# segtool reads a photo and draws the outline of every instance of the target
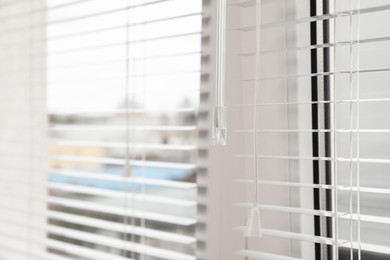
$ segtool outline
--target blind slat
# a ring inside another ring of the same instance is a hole
[[[169,232],[156,230],[148,228],[133,226],[115,222],[111,221],[103,220],[91,217],[66,213],[58,211],[51,210],[39,211],[30,211],[27,209],[6,205],[1,207],[10,211],[19,212],[28,212],[34,216],[44,216],[55,220],[62,221],[75,224],[89,226],[95,228],[104,229],[119,232],[123,232],[152,238],[162,240],[183,244],[192,244],[196,242],[195,237]],[[24,223],[19,220],[11,220],[4,218],[0,218],[3,222],[11,225],[24,226],[28,226],[29,224]],[[30,225],[31,228],[41,230],[46,230],[48,226],[44,225]]]
[[[196,220],[191,218],[178,216],[147,211],[136,209],[129,209],[125,211],[123,207],[117,206],[110,206],[93,202],[74,199],[70,199],[59,197],[52,196],[44,197],[40,197],[34,196],[32,199],[43,202],[47,202],[48,204],[61,206],[81,210],[89,210],[94,212],[98,212],[115,215],[130,217],[144,219],[171,224],[182,226],[190,226],[195,224]],[[17,195],[19,196],[14,195],[14,199],[24,199],[28,196]],[[5,208],[7,206],[2,206]]]
[[[240,251],[236,251],[235,254],[242,257],[249,257],[255,259],[260,259],[279,260],[303,260],[299,258],[297,258],[284,256],[280,255],[265,253],[252,250],[238,250]]]
[[[187,182],[174,181],[170,180],[156,179],[136,177],[113,176],[110,174],[88,172],[86,171],[68,170],[52,168],[48,172],[68,177],[72,177],[103,180],[111,181],[124,182],[132,183],[149,185],[153,185],[167,187],[182,189],[192,189],[196,188],[196,184]]]
[[[124,208],[111,206],[102,205],[98,203],[87,202],[71,199],[67,199],[55,197],[48,197],[48,203],[85,210],[90,210],[104,213],[109,212],[112,214],[116,214],[121,216],[124,215],[132,217],[151,220],[173,224],[185,226],[189,226],[195,224],[197,220],[193,219],[184,217],[180,217],[169,215],[145,211],[132,209],[127,209],[126,215],[123,209]]]
[[[58,125],[54,125],[48,130],[55,131],[116,131],[120,130],[122,131],[128,129],[128,131],[133,131],[137,130],[138,131],[193,131],[197,130],[195,126],[164,126],[160,125],[152,126],[131,126],[128,128],[125,126],[103,126],[75,125],[60,125],[56,124]]]
[[[281,160],[310,160],[315,161],[319,160],[326,161],[349,162],[369,163],[388,164],[390,163],[390,159],[376,158],[372,158],[352,157],[354,158],[346,157],[321,157],[299,156],[295,156],[273,155],[259,155],[258,158],[260,159]],[[248,159],[253,158],[253,155],[243,154],[238,154],[237,153],[236,158]]]
[[[374,193],[378,194],[389,195],[390,193],[390,189],[383,188],[367,187],[346,186],[346,185],[342,186],[342,185],[337,186],[337,187],[333,185],[319,184],[306,183],[290,182],[276,181],[272,181],[260,180],[257,185],[274,186],[294,187],[299,188],[309,188],[332,189],[336,189],[336,188],[341,191],[345,191],[348,192],[353,191],[355,192],[359,190],[359,192],[366,193]],[[236,182],[246,184],[254,184],[254,180],[250,179],[237,179]]]
[[[288,232],[284,231],[267,229],[263,228],[262,231],[264,236],[271,236],[278,237],[286,239],[290,239],[309,242],[318,243],[329,245],[335,245],[335,243],[334,239],[326,237],[324,237],[309,235],[300,233]],[[245,228],[244,226],[238,226],[240,227],[235,227],[234,230],[236,230],[240,232],[244,232]]]
[[[147,228],[140,227],[134,226],[129,226],[122,224],[88,217],[54,211],[50,211],[46,214],[51,218],[77,224],[95,227],[98,228],[102,228],[119,232],[125,231],[132,234],[163,240],[169,241],[177,243],[191,244],[197,241],[194,237],[167,232],[155,230]]]
[[[264,210],[282,212],[298,214],[312,215],[315,216],[333,217],[335,216],[334,212],[324,210],[304,209],[306,208],[290,207],[284,206],[259,204],[259,206],[258,204],[259,209]],[[247,202],[237,202],[239,203],[235,203],[232,205],[236,207],[248,209],[253,206],[253,203]]]
[[[52,233],[64,236],[71,238],[76,238],[80,240],[92,243],[96,243],[102,245],[110,246],[114,248],[123,249],[121,250],[129,249],[135,252],[146,255],[163,258],[163,259],[182,260],[195,260],[195,257],[185,254],[167,250],[130,242],[126,245],[121,239],[112,238],[105,236],[97,235],[93,233],[85,232],[61,227],[57,226],[50,226],[49,224],[48,228]]]
[[[184,207],[189,207],[197,205],[195,201],[184,200],[180,199],[176,199],[154,195],[150,195],[141,193],[132,193],[130,192],[124,195],[123,191],[115,191],[107,189],[89,187],[85,186],[78,185],[74,185],[55,183],[50,183],[46,186],[51,189],[62,190],[62,191],[78,193],[109,197],[113,198],[124,199],[124,198],[132,200],[137,200],[143,202],[149,202],[165,204]]]
[[[313,73],[303,74],[277,75],[273,75],[261,77],[260,80],[268,80],[287,79],[303,78],[308,77],[318,77],[329,76],[346,74],[347,75],[360,73],[359,74],[365,73],[386,72],[390,71],[390,68],[377,68],[375,69],[355,70],[350,70],[352,71],[346,70],[337,71],[331,72],[323,72]],[[251,82],[255,80],[254,78],[246,78],[248,79],[243,79],[240,81],[247,82]]]
[[[324,104],[336,104],[364,102],[386,102],[390,101],[390,98],[372,98],[368,99],[358,99],[360,100],[352,99],[342,99],[330,101],[322,101],[302,102],[269,102],[265,103],[265,102],[256,104],[259,107],[265,106],[290,105],[303,105]],[[249,108],[253,109],[255,105],[251,104],[236,104],[238,105],[233,105],[230,107],[235,108]]]
[[[91,162],[108,164],[117,165],[125,165],[127,160],[115,158],[93,157],[86,157],[74,155],[51,155],[50,158],[52,160],[63,161],[86,162]],[[129,160],[129,164],[133,166],[142,166],[161,167],[165,168],[186,169],[195,169],[197,164],[189,163],[178,163],[161,161],[135,160]]]
[[[127,147],[127,144],[122,142],[92,142],[72,140],[52,140],[51,139],[50,144],[56,145],[71,146],[77,146],[100,147],[108,147],[123,148]],[[139,143],[138,144],[134,143],[132,143],[128,146],[134,149],[144,149],[167,150],[190,151],[196,149],[196,145],[179,145],[159,144],[147,143],[143,144]]]
[[[372,7],[362,8],[351,10],[319,15],[316,15],[308,17],[302,17],[288,20],[284,21],[279,21],[260,24],[262,29],[268,28],[266,29],[271,28],[279,26],[294,25],[313,22],[330,20],[337,18],[348,17],[352,15],[360,15],[379,12],[384,11],[390,10],[390,5],[381,5]],[[248,32],[246,31],[254,31],[256,27],[252,26],[246,26],[242,27],[236,28],[236,30]]]
[[[332,48],[346,46],[359,44],[372,43],[389,41],[390,37],[378,37],[376,38],[362,39],[351,41],[343,41],[332,43],[323,44],[309,45],[305,45],[285,48],[275,49],[271,49],[263,50],[262,49],[261,54],[265,55],[270,54],[284,52],[296,52],[304,50],[311,50],[328,48]],[[237,55],[239,55],[243,57],[251,57],[255,55],[255,52],[241,52]]]

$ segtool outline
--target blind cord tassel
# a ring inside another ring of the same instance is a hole
[[[258,204],[254,204],[252,208],[250,209],[247,221],[247,224],[244,232],[244,236],[247,237],[262,237],[261,225],[260,216],[260,211],[258,206],[256,205]]]
[[[259,192],[258,188],[259,182],[258,159],[257,138],[257,113],[258,95],[260,84],[260,63],[261,25],[261,0],[257,0],[256,5],[256,52],[255,77],[256,75],[254,90],[254,124],[253,128],[254,146],[254,162],[255,184],[255,202],[250,210],[247,221],[246,227],[244,232],[244,236],[249,237],[262,237],[261,223],[260,218],[260,211],[258,206],[259,202],[259,198],[258,194]]]

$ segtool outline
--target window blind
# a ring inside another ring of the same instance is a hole
[[[177,0],[98,1],[82,0],[31,0],[0,2],[2,58],[1,77],[5,100],[9,98],[10,105],[4,105],[3,118],[9,118],[11,124],[3,124],[5,133],[0,135],[7,143],[17,141],[23,144],[20,148],[26,158],[26,162],[18,160],[17,153],[12,157],[8,167],[2,167],[2,178],[4,198],[1,206],[2,216],[0,236],[2,247],[0,258],[13,259],[195,259],[195,235],[197,196],[196,174],[197,170],[197,123],[201,74],[202,2],[198,0],[181,1]],[[10,156],[6,144],[2,142],[2,159],[5,166]],[[11,130],[22,124],[25,137]],[[5,243],[12,236],[12,244]],[[21,115],[11,114],[15,110]]]
[[[46,167],[46,106],[45,96],[46,90],[41,83],[44,82],[46,75],[44,71],[39,71],[32,73],[33,67],[43,67],[43,61],[31,58],[33,53],[41,51],[44,47],[44,43],[29,44],[36,39],[44,35],[44,28],[38,28],[33,32],[29,30],[19,31],[12,34],[5,34],[16,26],[27,28],[32,20],[43,21],[41,16],[22,16],[12,22],[7,20],[6,17],[27,11],[31,8],[43,8],[43,2],[39,1],[32,2],[22,1],[0,1],[1,32],[0,69],[0,129],[0,145],[1,197],[0,206],[1,210],[0,233],[1,240],[0,259],[46,259],[50,256],[45,252],[43,244],[32,242],[34,238],[39,241],[43,241],[46,233],[40,229],[33,229],[32,226],[45,226],[46,219],[40,215],[32,215],[32,210],[44,212],[47,204],[32,199],[33,195],[45,197],[46,189],[37,189],[29,184],[34,181],[44,183],[46,179],[45,171]]]
[[[256,1],[230,1],[228,6],[227,23],[228,29],[226,75],[226,105],[228,109],[228,124],[229,141],[226,148],[212,147],[210,151],[212,155],[222,149],[222,158],[215,157],[220,179],[221,224],[219,230],[219,259],[388,259],[388,203],[387,162],[389,155],[386,144],[388,140],[387,85],[389,47],[387,41],[388,31],[385,25],[388,18],[388,3],[384,1],[309,1],[305,0],[277,1],[262,0],[260,9],[256,9]],[[258,105],[258,141],[260,177],[258,182],[260,201],[259,205],[263,238],[244,238],[243,233],[248,212],[253,204],[255,181],[253,173],[253,126],[256,49],[256,19],[260,10],[261,15],[260,83]]]

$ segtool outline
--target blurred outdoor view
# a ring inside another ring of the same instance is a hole
[[[164,259],[194,259],[195,249],[194,229],[196,221],[196,179],[197,129],[196,124],[200,86],[201,0],[172,1],[128,0],[115,1],[97,0],[55,8],[70,1],[47,0],[47,58],[46,56],[49,121],[49,169],[48,178],[49,208],[48,223],[56,227],[48,235],[50,239],[110,254],[135,259],[157,259],[165,254]],[[49,247],[49,252],[74,259],[84,259],[71,252]]]

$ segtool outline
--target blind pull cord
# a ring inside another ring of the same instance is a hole
[[[217,27],[216,50],[217,53],[216,58],[216,73],[215,102],[213,110],[212,123],[212,140],[214,145],[226,145],[227,141],[227,109],[225,105],[225,56],[226,34],[226,0],[219,0],[217,4]]]
[[[244,234],[245,237],[262,237],[262,233],[260,217],[259,202],[259,175],[258,156],[257,137],[257,133],[258,117],[257,112],[258,94],[260,86],[260,56],[261,34],[261,0],[257,0],[256,5],[256,55],[255,74],[254,99],[254,124],[253,128],[254,146],[254,162],[255,184],[255,200],[253,205],[250,209]]]

